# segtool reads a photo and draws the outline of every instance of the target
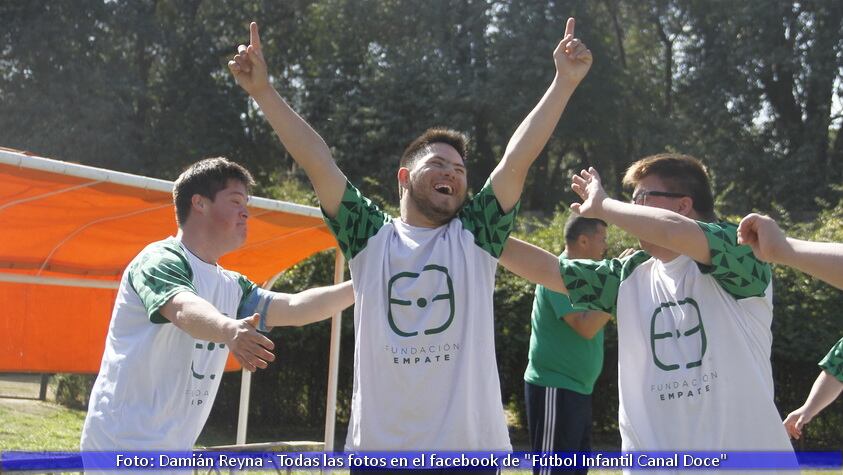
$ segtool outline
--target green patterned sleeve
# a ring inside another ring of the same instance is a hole
[[[520,204],[520,200],[507,214],[503,212],[491,186],[491,179],[489,179],[477,195],[468,201],[459,213],[459,217],[465,229],[472,233],[476,245],[487,252],[496,259],[500,257],[505,243],[513,227]]]
[[[365,248],[369,239],[373,236],[386,224],[391,221],[391,217],[362,195],[359,190],[347,181],[345,191],[336,217],[332,218],[325,215],[324,219],[335,236],[345,257],[349,261]]]
[[[711,260],[711,265],[698,264],[701,271],[712,275],[722,288],[736,299],[764,296],[771,279],[771,270],[769,265],[757,259],[749,246],[737,244],[737,225],[730,223],[711,223],[697,222],[705,234],[709,244]]]
[[[827,355],[820,361],[819,366],[825,371],[843,383],[843,338],[841,338],[831,349]]]
[[[602,311],[617,316],[617,300],[620,283],[631,274],[635,267],[644,262],[651,257],[645,253],[640,251],[623,259],[610,259],[598,261],[583,259],[568,259],[561,255],[559,260],[562,276],[569,293],[569,298],[574,306],[594,310]]]
[[[170,322],[158,310],[179,292],[186,292],[197,293],[192,281],[192,270],[180,247],[175,242],[166,242],[149,246],[131,262],[128,271],[128,282],[138,295],[146,310],[151,322],[156,323],[166,323]]]

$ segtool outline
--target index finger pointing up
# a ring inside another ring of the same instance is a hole
[[[569,17],[567,21],[565,31],[565,35],[563,36],[574,36],[575,24],[575,20],[573,17]]]
[[[258,26],[256,22],[251,22],[250,27],[250,43],[255,49],[260,50],[261,47],[259,34],[258,30]]]

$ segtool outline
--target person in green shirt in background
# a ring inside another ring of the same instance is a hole
[[[534,452],[591,451],[592,399],[593,385],[602,370],[603,356],[604,327],[611,317],[608,313],[575,308],[567,296],[537,284],[532,308],[529,359],[525,374],[525,398],[531,447]],[[565,226],[566,249],[563,254],[572,259],[603,259],[606,249],[606,224],[603,220],[587,218],[572,213]],[[550,468],[535,467],[534,473],[551,473]],[[575,473],[588,473],[586,469]]]

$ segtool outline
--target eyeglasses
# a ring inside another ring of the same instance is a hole
[[[690,195],[682,193],[669,192],[663,191],[656,191],[644,190],[632,196],[632,203],[640,205],[643,204],[648,196],[659,197],[667,197],[676,198],[689,197]]]

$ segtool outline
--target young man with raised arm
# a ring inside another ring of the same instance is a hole
[[[639,238],[643,251],[624,259],[597,261],[560,260],[563,276],[573,304],[616,314],[618,327],[620,412],[619,421],[624,451],[671,450],[741,450],[793,452],[774,402],[771,363],[772,286],[770,268],[753,254],[751,248],[737,244],[735,225],[716,220],[712,193],[705,167],[694,157],[675,154],[661,154],[642,159],[629,166],[623,183],[633,189],[633,204],[608,198],[602,187],[600,177],[594,168],[574,176],[572,186],[583,202],[571,205],[575,212],[616,225]]]
[[[565,34],[553,54],[556,75],[543,97],[515,132],[502,159],[485,186],[473,198],[466,200],[465,136],[449,129],[430,129],[413,141],[402,155],[397,173],[400,198],[400,217],[394,218],[379,210],[352,185],[336,165],[324,140],[282,99],[269,83],[256,23],[251,24],[251,45],[241,45],[229,66],[238,83],[254,98],[285,147],[310,178],[329,224],[349,262],[356,297],[353,393],[346,449],[353,450],[510,450],[495,360],[492,298],[497,262],[512,226],[527,171],[551,135],[571,94],[588,71],[592,60],[590,51],[574,35],[574,20],[569,18]]]

